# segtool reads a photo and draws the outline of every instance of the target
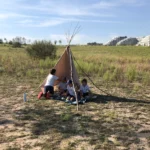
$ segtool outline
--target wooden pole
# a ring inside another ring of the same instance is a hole
[[[72,56],[70,51],[69,46],[67,47],[70,59],[70,67],[71,75],[71,79],[73,84],[73,88],[75,93],[75,95],[77,106],[77,112],[79,109],[78,98],[77,93],[75,87],[73,76],[73,68],[72,70],[73,66],[72,61]]]

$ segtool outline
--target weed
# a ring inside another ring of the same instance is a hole
[[[64,121],[70,121],[68,120],[72,119],[72,115],[70,114],[68,114],[64,113],[66,114],[61,114],[61,120]]]

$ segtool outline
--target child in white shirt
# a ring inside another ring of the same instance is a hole
[[[82,81],[82,85],[80,87],[80,94],[81,98],[84,98],[89,95],[90,89],[88,85],[87,84],[87,79],[83,79]]]
[[[54,82],[59,79],[57,78],[59,77],[55,76],[56,72],[56,69],[52,69],[50,72],[50,73],[47,78],[46,81],[44,88],[44,93],[43,93],[46,98],[47,91],[48,92],[53,95],[54,93]]]
[[[66,77],[62,80],[63,81],[59,83],[58,87],[60,95],[65,96],[66,96],[67,90],[67,81]]]
[[[67,94],[68,92],[66,101],[73,101],[75,98],[75,92],[73,87],[72,80],[69,80],[67,87]]]

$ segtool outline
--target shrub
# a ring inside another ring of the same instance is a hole
[[[56,46],[55,46],[49,41],[35,41],[32,45],[27,47],[26,50],[30,57],[31,56],[33,58],[38,58],[45,59],[47,57],[51,58],[55,58],[56,56]]]
[[[1,38],[0,40],[0,44],[3,44],[3,40]]]
[[[12,45],[14,43],[11,41],[9,41],[9,44]]]
[[[21,47],[21,43],[17,42],[13,42],[12,45],[14,48],[20,48]]]

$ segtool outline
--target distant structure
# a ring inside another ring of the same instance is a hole
[[[120,42],[122,40],[127,38],[127,36],[121,36],[117,37],[113,39],[106,44],[104,45],[109,46],[116,46],[118,42]]]
[[[129,46],[127,45],[132,46],[150,46],[150,35],[143,37],[131,37],[123,36],[119,36],[109,41],[108,43],[104,44],[106,46]],[[98,45],[104,45],[102,44],[104,43],[91,42],[86,44],[89,45],[93,45],[91,46]]]
[[[140,39],[139,44],[138,42],[137,46],[150,46],[150,35],[146,36]]]
[[[131,46],[135,45],[140,41],[138,39],[133,37],[128,37],[130,38],[126,38],[120,41],[115,45],[120,46],[124,46],[131,45]]]
[[[87,43],[87,45],[93,45],[91,46],[96,45],[102,46],[103,44],[103,43],[91,42],[92,43]]]

